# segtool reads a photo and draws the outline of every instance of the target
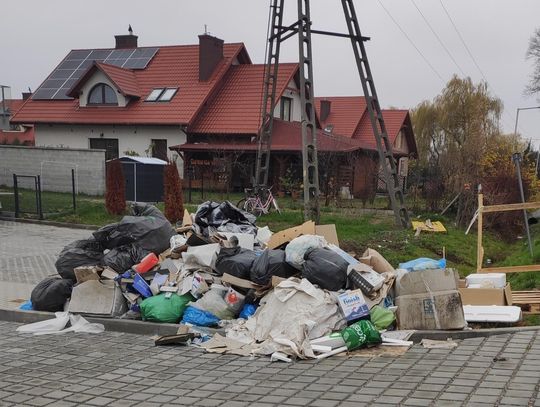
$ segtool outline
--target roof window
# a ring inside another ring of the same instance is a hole
[[[167,102],[171,100],[177,92],[178,88],[157,88],[152,90],[146,99],[147,102]]]

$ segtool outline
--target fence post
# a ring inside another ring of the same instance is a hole
[[[74,213],[76,210],[76,200],[75,181],[75,170],[71,168],[72,189],[72,195],[73,207]]]
[[[15,218],[18,218],[19,216],[19,201],[18,190],[17,175],[15,174],[13,174],[13,184],[14,192],[15,212]]]
[[[43,214],[42,204],[41,185],[41,179],[40,175],[37,175],[36,179],[37,187],[36,194],[37,192],[37,204],[38,202],[37,208],[40,221],[44,219]]]

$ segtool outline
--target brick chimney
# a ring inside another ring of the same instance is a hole
[[[32,93],[33,92],[22,92],[22,99],[25,100],[29,99],[31,97]]]
[[[129,35],[115,35],[116,43],[115,48],[118,49],[124,49],[137,48],[138,41],[138,37],[139,36],[127,34]]]
[[[324,122],[328,117],[330,115],[331,107],[331,101],[329,100],[321,100],[320,115],[320,120]]]
[[[210,79],[218,63],[224,58],[223,53],[223,47],[224,41],[220,39],[206,34],[199,35],[199,81],[206,81]]]

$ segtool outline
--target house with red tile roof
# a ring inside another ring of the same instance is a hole
[[[0,144],[15,145],[21,145],[34,146],[34,129],[32,125],[24,124],[12,124],[11,121],[12,116],[18,111],[24,102],[24,99],[6,99],[4,100],[0,100]],[[28,96],[29,94],[24,93],[23,96]]]
[[[180,170],[194,187],[200,186],[240,189],[251,183],[257,145],[256,140],[260,125],[264,74],[264,65],[252,63],[243,43],[228,43],[207,34],[199,35],[199,44],[155,47],[139,47],[137,35],[116,35],[116,48],[71,50],[12,118],[12,123],[32,123],[35,127],[35,142],[37,146],[53,146],[106,149],[107,159],[133,154],[163,158],[176,158]],[[360,97],[317,98],[318,130],[318,144],[322,162],[329,161],[322,171],[327,180],[333,177],[335,185],[349,185],[353,191],[362,189],[366,158],[374,168],[377,162],[375,141],[370,128],[364,99]],[[281,63],[276,88],[275,122],[272,140],[272,159],[271,182],[279,185],[280,179],[290,167],[295,174],[301,174],[301,141],[299,81],[299,67],[297,63]],[[408,111],[384,111],[398,157],[415,155],[416,149]]]

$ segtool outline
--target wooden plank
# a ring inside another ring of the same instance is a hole
[[[540,271],[540,267],[539,263],[534,265],[511,266],[505,267],[498,267],[482,268],[477,272],[482,273],[512,273],[536,271]]]
[[[479,192],[478,197],[478,208],[477,231],[477,273],[481,272],[483,261],[483,250],[482,239],[483,219],[482,215],[483,209],[483,194]]]
[[[540,202],[529,202],[525,203],[507,204],[485,206],[482,208],[482,212],[486,213],[495,212],[510,211],[528,209],[535,209],[540,208]]]

